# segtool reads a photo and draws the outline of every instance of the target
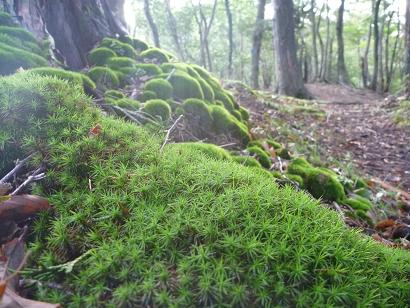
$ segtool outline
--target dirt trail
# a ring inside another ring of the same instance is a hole
[[[410,192],[410,129],[399,128],[392,122],[389,112],[384,103],[384,98],[371,91],[354,89],[337,85],[315,84],[306,85],[310,92],[321,102],[320,107],[326,111],[327,119],[318,124],[318,142],[324,147],[329,154],[341,159],[346,158],[346,154],[351,153],[350,158],[356,165],[359,171],[380,179]]]

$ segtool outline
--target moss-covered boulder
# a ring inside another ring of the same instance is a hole
[[[258,160],[253,157],[247,156],[233,156],[233,160],[238,163],[245,166],[249,167],[253,167],[262,168],[262,166]]]
[[[213,159],[220,160],[230,160],[231,156],[229,152],[222,148],[216,145],[208,143],[196,142],[189,142],[185,143],[179,143],[175,145],[174,144],[174,148],[188,148],[191,150],[198,151],[208,157]]]
[[[125,98],[125,97],[124,93],[121,92],[117,90],[109,90],[104,93],[105,98],[106,97],[110,97],[111,98],[118,99]]]
[[[146,102],[143,107],[143,111],[157,119],[159,119],[163,121],[168,121],[171,116],[171,108],[167,102],[163,100],[159,99],[154,99]]]
[[[145,84],[144,88],[144,92],[147,91],[153,92],[155,93],[157,98],[164,100],[166,100],[172,97],[173,95],[173,87],[169,81],[162,79],[152,79]]]
[[[121,71],[123,69],[135,69],[135,67],[137,64],[138,63],[134,60],[128,57],[110,57],[107,62],[107,66],[112,69],[115,70]]]
[[[247,126],[240,122],[223,107],[216,105],[211,106],[211,112],[213,119],[213,126],[214,130],[218,133],[230,135],[239,140],[244,145],[248,144],[250,140],[249,132]]]
[[[360,210],[365,212],[369,211],[372,207],[372,205],[371,201],[366,198],[359,195],[353,195],[344,201],[344,203],[350,206],[355,210]]]
[[[165,63],[170,61],[170,60],[166,52],[158,48],[150,48],[140,53],[140,55],[143,60],[148,61],[146,60],[156,63],[160,64]]]
[[[148,100],[152,100],[157,98],[157,96],[155,92],[151,91],[144,91],[138,96],[138,100],[142,102],[147,102]]]
[[[13,19],[10,14],[6,13],[7,12],[0,11],[0,26],[13,27],[17,27],[18,25]]]
[[[181,73],[175,73],[169,79],[169,81],[172,85],[174,90],[174,97],[178,99],[183,100],[190,98],[204,99],[204,95],[201,87],[198,81],[191,77],[187,74]]]
[[[100,47],[105,47],[112,50],[113,51],[119,56],[128,57],[134,59],[138,56],[135,50],[130,44],[124,43],[119,40],[112,38],[105,38],[100,42]]]
[[[119,107],[135,111],[139,109],[141,105],[140,102],[129,98],[124,98],[121,98],[115,101],[115,105],[119,106]]]
[[[163,73],[160,67],[157,65],[150,63],[139,63],[134,67],[137,69],[136,72],[139,76],[140,75],[157,76]]]
[[[257,146],[251,146],[247,148],[247,150],[249,153],[251,155],[256,158],[263,167],[267,169],[270,169],[272,165],[272,162],[268,153]]]
[[[98,66],[102,66],[106,65],[109,59],[115,57],[117,57],[117,54],[112,50],[108,48],[104,47],[98,47],[100,48],[93,49],[88,56],[89,63],[92,65]]]
[[[97,66],[98,67],[94,67],[88,72],[88,76],[94,81],[98,88],[102,90],[113,89],[118,88],[120,84],[120,80],[116,72],[107,67],[103,67]]]
[[[213,123],[213,118],[210,109],[207,104],[203,101],[198,99],[188,99],[184,101],[182,106],[184,115],[187,121],[190,125],[194,131],[201,130],[205,130],[204,131],[209,133],[209,131],[212,127]]]

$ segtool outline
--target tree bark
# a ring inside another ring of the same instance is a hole
[[[410,0],[407,0],[406,13],[405,35],[405,51],[404,62],[405,60],[404,67],[405,89],[406,94],[409,98],[410,96]]]
[[[397,52],[400,40],[401,30],[401,26],[400,15],[398,12],[397,15],[398,19],[397,24],[397,34],[395,40],[395,42],[393,47],[389,68],[387,73],[386,82],[386,87],[385,92],[389,92],[390,90],[393,77],[395,69],[396,59]]]
[[[303,81],[299,64],[297,60],[295,32],[294,10],[293,1],[285,0],[274,0],[273,3],[274,12],[275,16],[273,26],[274,47],[276,64],[276,70],[278,91],[280,95],[284,95],[305,98],[311,98],[310,94],[305,87]]]
[[[368,57],[370,49],[371,40],[372,36],[372,23],[370,23],[368,33],[368,37],[364,54],[361,60],[362,74],[362,79],[363,87],[366,88],[368,87],[369,76],[368,61]],[[374,0],[372,2],[372,8],[374,5]]]
[[[312,46],[313,60],[312,81],[314,81],[317,79],[319,70],[319,61],[318,56],[317,41],[316,22],[315,9],[316,5],[316,1],[315,0],[311,0],[310,5],[311,3],[310,14],[311,29],[312,35]]]
[[[153,40],[156,47],[160,48],[160,40],[157,26],[152,16],[150,6],[149,0],[144,0],[144,10],[145,16],[148,22],[151,29]]]
[[[379,12],[381,1],[382,0],[376,0],[373,14],[374,14],[373,18],[374,36],[374,58],[373,75],[371,87],[371,89],[376,90],[377,88],[379,69],[379,24],[378,26],[379,18]]]
[[[234,49],[233,34],[233,22],[232,13],[229,0],[225,0],[225,7],[228,23],[228,30],[229,46],[228,67],[228,77],[231,78],[233,74],[233,53]]]
[[[55,47],[62,56],[67,66],[73,69],[80,69],[87,65],[87,60],[86,55],[102,38],[110,36],[123,35],[127,34],[123,13],[123,8],[124,0],[24,0],[9,0],[10,5],[23,26],[40,38],[43,38],[50,34],[54,41]]]
[[[320,61],[319,71],[317,75],[318,76],[320,80],[323,74],[325,57],[325,48],[323,40],[320,32],[320,28],[322,20],[322,15],[325,8],[325,5],[323,5],[320,11],[318,18],[316,30],[320,48],[320,56],[321,54]]]
[[[259,71],[260,57],[263,37],[264,29],[264,18],[265,12],[266,0],[259,0],[258,5],[257,15],[252,40],[251,63],[251,84],[254,89],[260,89],[259,82]]]
[[[338,74],[338,82],[342,83],[343,84],[349,84],[349,79],[346,67],[344,53],[344,43],[343,32],[344,12],[345,0],[341,0],[341,4],[338,11],[337,23],[336,30],[337,34],[338,52],[337,70]]]
[[[175,16],[173,15],[170,3],[170,0],[165,0],[165,6],[167,15],[167,19],[169,27],[169,32],[172,38],[177,52],[179,57],[182,61],[185,61],[185,56],[183,48],[181,46],[180,39],[178,34],[178,30],[177,23]]]

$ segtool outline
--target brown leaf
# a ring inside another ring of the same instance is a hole
[[[7,285],[5,281],[0,281],[0,304],[1,302],[1,301],[4,295],[6,288]]]
[[[381,230],[383,230],[389,227],[390,227],[394,226],[396,222],[392,219],[387,219],[382,221],[381,221],[376,224],[375,228]]]
[[[20,221],[28,218],[36,214],[40,211],[48,209],[51,207],[47,200],[43,198],[37,196],[29,195],[20,195],[16,196],[13,196],[8,200],[4,202],[0,203],[0,223],[8,222],[13,221]]]
[[[6,288],[3,298],[1,300],[0,304],[0,308],[11,308],[15,307],[34,308],[52,308],[61,307],[61,305],[59,304],[52,304],[36,301],[23,298],[9,288]]]

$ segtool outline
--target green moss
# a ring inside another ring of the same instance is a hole
[[[138,97],[138,100],[142,102],[147,102],[145,101],[156,99],[157,97],[156,93],[151,91],[146,91],[142,92]]]
[[[130,44],[124,43],[116,39],[110,38],[104,38],[101,43],[99,47],[105,47],[112,50],[113,51],[119,56],[128,57],[134,59],[135,59],[137,55],[135,50],[134,49]]]
[[[163,100],[159,99],[154,99],[146,102],[143,107],[143,111],[147,113],[156,118],[160,118],[163,121],[168,121],[171,116],[171,108],[167,102]]]
[[[99,89],[104,90],[115,88],[119,88],[120,81],[117,75],[114,71],[107,67],[100,67],[98,66],[93,68],[88,72],[88,76],[93,80]]]
[[[305,158],[295,158],[297,159],[293,159],[289,165],[287,170],[288,172],[289,173],[301,176],[302,178],[306,178],[309,173],[310,170],[314,168],[309,162],[307,162]]]
[[[240,114],[241,112],[241,116],[243,120],[244,121],[248,121],[250,116],[248,110],[243,107],[240,107],[239,110]]]
[[[395,121],[399,126],[406,127],[410,126],[410,100],[403,100],[405,101],[401,101],[399,105],[395,111],[393,116]]]
[[[137,52],[141,53],[143,51],[147,50],[149,47],[147,43],[141,40],[137,39],[132,39],[132,45]]]
[[[278,150],[282,149],[282,144],[271,139],[267,139],[269,140],[266,140],[266,142],[268,145],[276,150]]]
[[[21,67],[25,69],[33,68],[34,67],[47,66],[48,64],[47,60],[42,57],[30,52],[4,44],[0,42],[0,75],[6,75],[14,73],[17,69]]]
[[[216,145],[207,143],[197,142],[188,142],[186,143],[179,143],[175,145],[174,144],[174,148],[179,149],[184,148],[188,148],[206,155],[208,157],[217,160],[230,160],[231,156],[228,151]]]
[[[284,148],[281,148],[283,149],[278,150],[277,155],[282,158],[288,160],[292,159],[292,157],[288,149]]]
[[[304,180],[306,189],[316,198],[321,198],[325,200],[330,202],[334,201],[341,202],[345,199],[345,195],[344,188],[337,178],[331,174],[315,168],[309,170],[307,176]]]
[[[262,141],[260,140],[254,140],[250,141],[248,145],[249,147],[254,146],[256,146],[260,148],[261,150],[266,151],[266,150]]]
[[[162,63],[160,67],[164,73],[171,73],[173,70],[185,73],[188,73],[187,64],[183,63]]]
[[[13,21],[13,20],[10,14],[0,11],[0,26],[13,27],[19,26]]]
[[[231,113],[237,120],[242,122],[243,120],[241,114],[238,110],[233,110]]]
[[[118,99],[125,98],[125,95],[121,92],[117,90],[109,90],[105,92],[104,96],[107,97]]]
[[[52,76],[72,82],[83,85],[84,89],[95,89],[96,87],[95,83],[87,76],[81,73],[74,72],[56,68],[46,67],[42,67],[38,68],[35,68],[30,70],[31,73],[34,73],[43,76]]]
[[[135,66],[137,70],[137,72],[141,71],[142,75],[155,76],[162,74],[162,72],[161,68],[157,65],[149,63],[145,64],[138,64]]]
[[[123,108],[131,110],[138,110],[140,107],[140,102],[137,101],[132,99],[126,98],[121,98],[117,100],[116,100],[115,104],[120,107]]]
[[[250,139],[248,128],[242,123],[241,123],[233,116],[223,107],[215,105],[216,106],[212,106],[211,113],[214,120],[213,127],[217,133],[221,133],[231,135],[245,145],[249,143]]]
[[[215,99],[215,95],[214,92],[212,88],[205,80],[200,77],[195,79],[200,83],[201,88],[204,95],[205,100],[212,101],[216,100]]]
[[[357,189],[364,188],[368,188],[368,185],[365,180],[360,178],[356,178],[354,181],[354,188]]]
[[[14,27],[0,26],[0,34],[3,34],[20,39],[20,40],[33,43],[37,43],[37,42],[34,36],[29,32],[22,28],[18,27]]]
[[[216,91],[215,94],[215,99],[221,101],[224,105],[225,108],[230,112],[232,112],[234,109],[234,105],[229,97],[226,93],[227,92],[221,91]]]
[[[298,175],[292,174],[288,174],[290,173],[286,174],[286,177],[290,180],[297,183],[301,189],[302,188],[304,187],[304,181],[302,177]]]
[[[212,127],[213,119],[210,110],[208,106],[204,101],[197,99],[188,99],[184,101],[182,106],[185,117],[192,126],[203,129],[208,130]]]
[[[0,78],[0,127],[2,146],[0,164],[7,164],[7,168],[0,168],[1,176],[13,168],[15,159],[26,157],[34,148],[39,149],[35,162],[44,162],[47,167],[47,177],[36,184],[34,192],[47,198],[53,206],[53,212],[42,212],[32,223],[27,243],[32,252],[29,271],[22,273],[24,279],[33,279],[40,282],[31,288],[33,298],[44,301],[57,298],[63,306],[176,306],[180,307],[217,306],[351,307],[364,306],[407,307],[410,294],[410,257],[407,251],[382,246],[356,231],[349,229],[335,212],[321,206],[309,196],[288,186],[283,188],[254,168],[246,168],[233,161],[211,159],[196,149],[168,144],[161,154],[159,149],[164,140],[145,128],[114,118],[105,116],[93,106],[91,99],[81,93],[81,87],[48,77],[31,78],[18,74],[10,78]],[[103,133],[96,138],[87,137],[89,131],[97,122],[103,127]],[[67,267],[72,260],[77,260],[71,272],[63,273],[50,267],[58,265]],[[49,289],[50,284],[64,285],[64,289]],[[9,117],[10,112],[20,117]]]
[[[150,60],[160,64],[164,63],[169,62],[169,58],[167,54],[162,50],[157,48],[150,48],[146,50],[142,52],[141,52],[140,56],[145,60]]]
[[[271,168],[272,164],[272,162],[268,154],[263,150],[256,146],[250,146],[252,147],[248,147],[247,150],[251,155],[256,157],[256,158],[264,168],[269,169]]]
[[[204,99],[204,95],[198,81],[191,77],[187,74],[179,73],[174,73],[168,81],[172,84],[174,91],[174,97],[177,99],[184,100],[189,98],[193,98]]]
[[[372,208],[372,203],[367,199],[363,197],[358,195],[354,195],[354,196],[345,200],[344,203],[352,207],[353,209],[358,210],[364,211],[366,212]]]
[[[94,49],[90,52],[90,53],[88,57],[89,63],[92,65],[101,66],[106,65],[109,59],[115,57],[117,57],[117,54],[112,50],[108,48],[102,47]]]
[[[133,69],[131,70],[135,71],[135,66],[137,65],[136,61],[130,58],[126,57],[112,57],[108,59],[107,63],[108,67],[114,70],[118,70],[121,71],[121,69]],[[124,73],[127,73],[127,71],[124,71]]]
[[[144,87],[144,91],[150,91],[155,93],[157,98],[164,100],[166,100],[172,97],[173,93],[173,87],[169,81],[162,79],[152,79],[146,83]]]
[[[252,157],[246,156],[233,156],[233,160],[242,165],[249,167],[255,167],[262,168],[261,163],[260,165],[259,161]]]

